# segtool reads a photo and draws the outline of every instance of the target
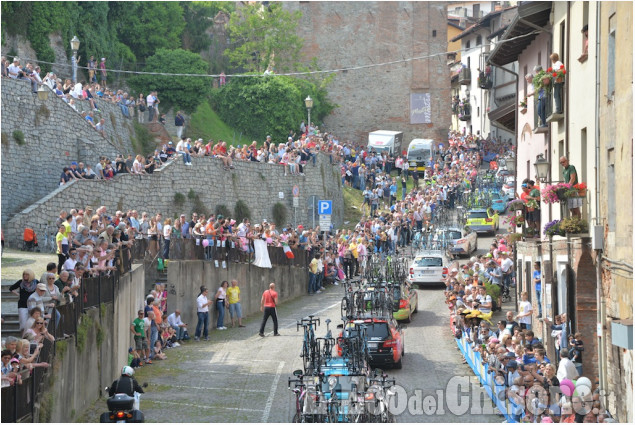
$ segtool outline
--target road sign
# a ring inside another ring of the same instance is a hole
[[[319,217],[319,224],[322,230],[329,230],[331,225],[331,215],[329,214],[321,214]]]
[[[299,195],[299,187],[296,185],[294,185],[292,191],[292,193],[294,197],[298,197]]]
[[[295,197],[295,196],[291,199],[293,199],[293,206],[294,208],[298,208],[299,206],[299,197]]]
[[[318,214],[321,215],[331,215],[332,213],[332,201],[330,200],[319,200],[318,203]]]

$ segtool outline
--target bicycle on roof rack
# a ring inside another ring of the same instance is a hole
[[[303,333],[304,331],[301,356],[303,360],[303,366],[306,375],[309,372],[313,373],[319,370],[320,364],[320,349],[319,342],[315,336],[315,327],[320,325],[320,319],[311,315],[296,322],[296,325],[298,332],[300,327],[303,327]]]

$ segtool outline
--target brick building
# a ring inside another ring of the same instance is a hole
[[[446,65],[447,33],[447,3],[441,2],[285,2],[284,7],[289,10],[300,10],[303,15],[297,31],[305,39],[303,53],[306,62],[315,57],[321,70],[357,67],[437,54],[431,58],[400,62],[395,64],[337,72],[334,79],[328,87],[330,99],[339,107],[325,119],[325,126],[344,140],[367,142],[368,132],[380,129],[403,131],[406,145],[412,138],[431,138],[440,142],[446,140],[451,121],[449,71]]]

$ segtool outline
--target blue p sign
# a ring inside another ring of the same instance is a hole
[[[330,200],[319,200],[318,203],[318,214],[323,215],[331,215],[332,213],[332,201]]]

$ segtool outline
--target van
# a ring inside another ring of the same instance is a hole
[[[409,164],[409,168],[413,173],[415,170],[421,175],[423,175],[430,160],[433,156],[434,140],[430,139],[413,139],[409,145],[407,153],[407,160]]]
[[[403,136],[403,132],[397,131],[378,130],[369,133],[368,149],[369,153],[373,148],[378,154],[387,151],[394,156],[401,154]]]

